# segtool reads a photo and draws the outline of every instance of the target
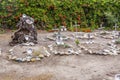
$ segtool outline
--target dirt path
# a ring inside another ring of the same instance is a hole
[[[45,58],[41,61],[40,62],[26,63],[20,63],[14,62],[7,60],[6,56],[7,52],[10,48],[10,46],[8,46],[8,43],[10,40],[11,33],[7,33],[5,34],[1,34],[0,37],[0,49],[1,47],[4,53],[0,56],[0,80],[114,80],[114,75],[120,73],[120,65],[119,61],[120,59],[120,55],[116,56],[102,56],[98,55],[82,54],[78,55],[62,56],[54,56],[54,55],[47,58]],[[42,36],[49,35],[46,33],[44,34],[39,34],[39,38]]]

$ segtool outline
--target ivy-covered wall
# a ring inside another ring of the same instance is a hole
[[[36,25],[38,29],[50,29],[56,26],[57,27],[61,26],[62,25],[66,26],[69,28],[76,23],[80,25],[80,27],[86,27],[95,28],[99,27],[100,24],[104,24],[102,25],[106,27],[112,27],[116,22],[119,26],[120,24],[120,0],[0,0],[0,27],[13,29],[16,28],[16,24],[19,20],[19,19],[22,14],[26,14],[34,18],[35,20],[35,25]]]

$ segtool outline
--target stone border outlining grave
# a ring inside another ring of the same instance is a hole
[[[33,52],[30,54],[28,54],[24,57],[19,57],[15,55],[14,49],[18,47],[22,46],[24,45],[18,45],[14,46],[11,50],[10,48],[9,52],[8,56],[7,56],[9,60],[12,60],[18,62],[30,62],[41,61],[41,59],[43,59],[45,57],[49,57],[51,54],[47,51],[46,47],[40,46],[41,47],[42,47],[45,52],[45,54],[41,54],[39,51],[39,54],[36,56],[32,56]],[[26,46],[27,48],[28,46],[29,45]],[[34,47],[33,45],[32,47]],[[29,49],[30,48],[28,48],[28,49]],[[34,50],[34,49],[33,48],[33,50]]]

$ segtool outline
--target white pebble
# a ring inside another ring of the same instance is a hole
[[[0,56],[2,53],[2,51],[0,47]]]
[[[45,47],[43,47],[47,57],[49,57],[51,55],[47,50]]]

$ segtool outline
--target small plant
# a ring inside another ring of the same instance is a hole
[[[120,39],[119,39],[115,41],[116,44],[120,44]]]
[[[37,56],[41,54],[39,50],[33,52],[33,56]]]
[[[64,44],[64,48],[69,48],[71,47],[67,44]]]
[[[33,56],[40,56],[38,55],[43,54],[41,52],[42,48],[37,49],[39,50],[34,50],[33,52]]]
[[[70,22],[70,31],[72,31],[73,33],[74,29],[72,22]]]
[[[75,42],[77,46],[80,44],[79,40],[77,39],[76,38]]]

